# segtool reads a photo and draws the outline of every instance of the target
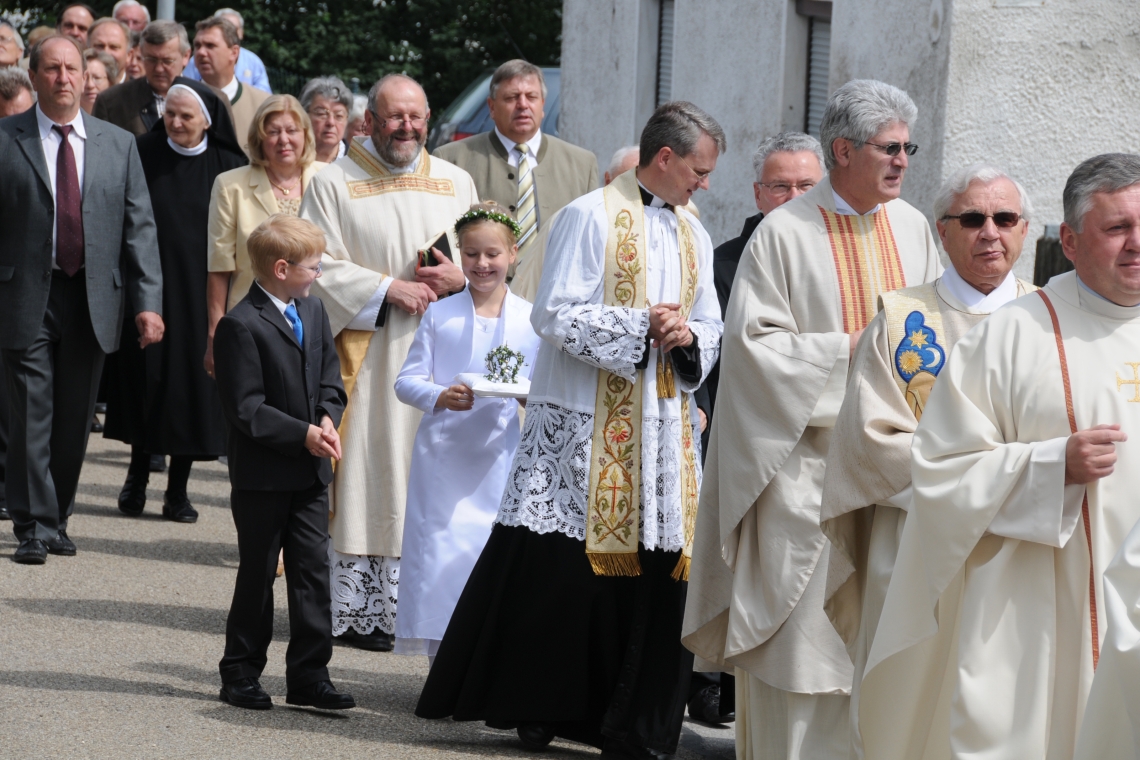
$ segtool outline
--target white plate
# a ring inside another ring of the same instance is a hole
[[[530,383],[527,378],[521,378],[515,383],[494,383],[488,380],[482,375],[475,373],[461,373],[455,377],[454,382],[461,383],[471,388],[475,396],[489,398],[503,398],[526,399],[529,393]]]

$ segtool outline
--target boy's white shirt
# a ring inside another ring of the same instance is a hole
[[[283,316],[288,305],[292,305],[295,303],[295,299],[290,299],[288,303],[282,301],[267,290],[256,279],[255,282],[260,289],[268,295],[274,305]]]

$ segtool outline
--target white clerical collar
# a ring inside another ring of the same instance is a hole
[[[875,213],[880,209],[882,204],[878,204],[864,214],[860,214],[832,188],[833,196],[837,214],[843,215],[862,216]]]
[[[1140,305],[1134,306],[1126,306],[1118,304],[1097,292],[1084,283],[1080,277],[1074,273],[1080,291],[1091,296],[1093,300],[1087,304],[1094,313],[1115,318],[1136,318],[1140,313]]]
[[[542,138],[541,128],[539,129],[532,138],[525,143],[528,147],[530,156],[533,157],[536,163],[539,150],[541,146]],[[519,143],[505,136],[496,126],[494,131],[500,141],[509,153],[516,148]]]
[[[180,155],[190,157],[196,156],[200,155],[206,151],[208,143],[208,134],[203,133],[202,139],[199,144],[191,148],[187,148],[180,145],[175,142],[168,136],[167,140],[170,148]]]
[[[647,206],[650,208],[664,208],[670,205],[665,201],[651,192],[638,180],[639,187],[647,194],[652,197],[652,202]]]
[[[941,283],[953,297],[972,310],[982,313],[992,313],[1002,306],[1018,297],[1018,288],[1016,278],[1011,271],[1000,284],[988,294],[983,293],[964,280],[951,263],[944,271],[941,277]]]
[[[409,165],[402,167],[397,167],[390,164],[379,155],[372,138],[368,136],[363,141],[365,148],[393,174],[398,174],[411,173],[417,170],[419,161],[422,154],[422,150],[418,152],[415,158]]]
[[[221,90],[232,103],[238,92],[240,85],[238,79],[235,77],[231,79],[230,83],[220,88]]]
[[[344,141],[340,141],[338,144],[338,154],[336,158],[339,159],[345,156],[347,152],[347,148]]]
[[[41,140],[47,139],[56,123],[46,116],[37,102],[35,110]],[[86,134],[81,112],[77,112],[76,116],[69,122],[59,126],[72,126],[75,134],[82,139],[86,140]]]
[[[262,286],[260,282],[254,281],[260,289],[270,298],[272,302],[279,312],[283,315],[287,307],[295,303],[295,300],[291,298],[287,304],[279,299]]]

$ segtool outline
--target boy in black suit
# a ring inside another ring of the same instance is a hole
[[[328,319],[320,299],[307,297],[313,280],[320,275],[325,238],[316,226],[296,218],[276,214],[261,224],[248,238],[248,249],[257,284],[218,324],[214,340],[215,374],[229,430],[228,449],[232,513],[237,530],[240,561],[227,627],[225,654],[219,664],[222,682],[221,701],[244,708],[269,709],[273,702],[259,684],[273,630],[273,586],[279,549],[283,546],[290,618],[290,640],[286,654],[287,704],[342,710],[356,706],[352,696],[339,693],[330,682],[327,667],[332,651],[328,552],[328,484],[332,478],[331,458],[341,459],[341,444],[336,430],[347,402]]]

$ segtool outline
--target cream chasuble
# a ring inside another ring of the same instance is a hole
[[[341,355],[346,387],[352,385],[341,429],[344,457],[337,467],[331,494],[330,532],[335,550],[344,554],[400,557],[407,483],[414,437],[422,412],[398,401],[392,388],[407,355],[420,319],[390,305],[383,325],[374,332],[343,330],[374,296],[385,277],[412,280],[418,246],[454,225],[455,220],[478,200],[474,183],[466,172],[447,162],[422,152],[415,172],[392,175],[362,143],[369,137],[356,137],[346,155],[315,176],[305,194],[300,216],[316,224],[328,238],[322,276],[314,282],[313,293],[324,302]],[[347,361],[343,350],[347,343],[355,361]]]
[[[939,280],[883,296],[888,307],[873,319],[853,356],[846,396],[837,419],[826,464],[821,505],[821,526],[830,543],[824,608],[846,645],[854,665],[851,708],[853,741],[857,757],[863,757],[856,720],[861,700],[875,696],[862,693],[862,675],[887,590],[911,498],[910,452],[917,410],[921,410],[950,351],[960,338],[989,315],[989,311],[1037,288],[1010,275],[1008,293],[999,299],[987,298],[973,308],[957,298],[946,280],[957,274],[948,269]]]
[[[879,294],[937,278],[941,266],[926,219],[905,201],[895,200],[864,216],[838,215],[830,181],[825,178],[812,190],[775,210],[758,226],[742,259],[728,307],[717,408],[732,412],[715,415],[698,520],[683,637],[685,645],[703,659],[721,668],[738,667],[756,679],[754,691],[766,688],[812,695],[847,695],[853,668],[843,643],[822,610],[827,559],[825,539],[819,527],[820,492],[831,431],[845,392],[850,334],[865,327],[873,316]],[[838,734],[825,750],[847,742],[845,701],[818,711],[810,703],[771,714],[788,720],[788,739],[762,745],[744,735],[738,742],[739,757],[809,756],[814,750],[796,736]],[[799,720],[814,723],[805,734],[792,726]],[[843,712],[841,726],[831,717],[837,708]],[[751,730],[738,719],[737,734]],[[769,730],[782,734],[785,727],[771,724]]]
[[[1072,272],[994,313],[955,345],[915,432],[912,451],[913,505],[904,526],[893,572],[863,678],[859,720],[866,758],[1072,758],[1085,707],[1104,621],[1101,574],[1140,515],[1140,393],[1135,367],[1140,366],[1140,309],[1117,306],[1084,289]],[[1086,487],[1064,485],[1064,446],[1072,431],[1109,423],[1120,423],[1131,440],[1116,447],[1119,460],[1113,474]]]

